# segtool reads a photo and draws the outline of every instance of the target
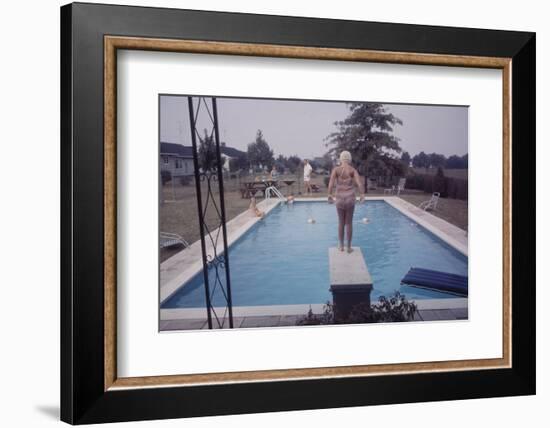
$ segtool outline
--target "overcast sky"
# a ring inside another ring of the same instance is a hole
[[[323,155],[327,150],[325,138],[336,129],[333,122],[345,119],[349,112],[348,106],[342,102],[272,100],[227,98],[218,98],[218,114],[220,138],[229,146],[245,151],[249,143],[254,141],[257,130],[261,129],[265,139],[274,151],[276,155],[297,155],[302,158],[311,158]],[[392,113],[403,121],[403,125],[396,125],[393,132],[400,140],[400,146],[412,156],[422,151],[429,153],[436,152],[448,156],[453,154],[462,155],[468,152],[468,108],[461,106],[437,106],[390,104],[385,104],[387,111]],[[161,141],[191,145],[188,106],[187,97],[171,96],[161,96]],[[201,130],[209,125],[206,121],[199,121],[196,126]]]

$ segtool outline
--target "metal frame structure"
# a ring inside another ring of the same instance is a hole
[[[188,96],[188,100],[194,168],[202,254],[208,328],[233,328],[233,318],[231,288],[225,211],[222,162],[219,137],[217,106],[215,97]],[[206,152],[205,156],[209,156],[206,138],[215,143],[214,163],[199,159],[199,151],[197,140],[205,147]],[[197,129],[198,117],[205,119],[210,126],[210,131],[203,139]],[[208,213],[214,210],[217,227],[212,227],[207,221]],[[213,305],[214,297],[220,292],[225,303],[222,307]],[[220,232],[223,243],[223,253],[218,251]],[[210,278],[210,272],[214,272],[214,277]]]

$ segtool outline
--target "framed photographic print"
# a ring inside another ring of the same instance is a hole
[[[535,394],[535,37],[533,33],[75,3],[61,8],[62,248],[61,320],[62,420],[74,424]]]

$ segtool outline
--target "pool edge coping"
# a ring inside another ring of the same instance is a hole
[[[289,305],[274,305],[252,306],[233,306],[233,317],[260,316],[293,316],[295,315],[306,316],[310,308],[314,314],[322,314],[326,304],[291,304]],[[468,298],[460,298],[409,299],[416,304],[418,310],[466,309],[468,309]],[[205,318],[204,308],[170,308],[166,309],[161,309],[160,321],[166,321],[185,319],[190,319]],[[215,307],[214,309],[223,313],[224,307]]]

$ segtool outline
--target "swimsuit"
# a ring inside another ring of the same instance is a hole
[[[349,175],[347,177],[343,177],[344,171],[342,168],[341,174],[336,173],[336,184],[335,205],[338,210],[353,210],[355,203],[356,199],[355,192],[353,185],[353,172]]]

